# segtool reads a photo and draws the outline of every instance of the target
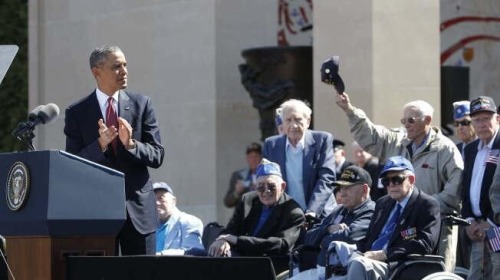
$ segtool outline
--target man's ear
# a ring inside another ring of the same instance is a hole
[[[282,189],[283,193],[286,188],[286,186],[287,186],[285,181],[283,181],[281,185],[282,187]]]
[[[424,122],[427,126],[428,125],[431,123],[432,119],[432,117],[430,116],[425,116],[424,118]]]
[[[408,177],[408,179],[411,185],[414,185],[415,181],[415,175],[413,174],[409,174]]]

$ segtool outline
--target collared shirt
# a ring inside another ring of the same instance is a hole
[[[106,114],[107,104],[109,96],[97,88],[96,89],[96,94],[99,105],[100,108],[102,113],[104,123],[105,121],[106,123]],[[116,91],[112,96],[114,100],[113,104],[113,108],[117,114],[118,116],[118,101],[119,91]]]
[[[413,192],[413,186],[401,202],[398,202],[396,201],[395,207],[393,207],[389,216],[384,225],[381,232],[383,232],[385,231],[388,224],[392,217],[395,213],[397,208],[397,204],[399,204],[401,206],[401,210],[400,215],[403,213],[406,206]],[[387,245],[387,243],[384,248],[385,249]]]
[[[259,220],[253,231],[252,236],[255,236],[265,223],[269,217],[273,209],[273,207],[267,207],[263,205],[262,206],[262,210],[260,215]]]
[[[412,141],[412,147],[413,155],[417,154],[425,147],[425,143],[426,143],[429,137],[431,129],[426,135],[422,141],[417,148],[415,141]]]
[[[286,168],[286,178],[287,186],[286,190],[289,195],[301,206],[304,211],[307,207],[305,199],[303,176],[303,157],[304,145],[305,141],[303,136],[301,140],[297,144],[295,148],[289,141],[287,136],[285,151],[286,155],[286,160],[285,164]]]
[[[178,217],[181,213],[178,209],[173,211],[173,212],[166,222],[160,225],[158,229],[156,231],[156,252],[160,252],[164,250],[170,248],[165,248],[165,241],[166,237],[169,233],[169,231],[172,227],[174,223],[178,220]]]
[[[478,146],[478,151],[475,158],[471,179],[470,188],[469,192],[470,198],[471,208],[474,215],[478,217],[482,217],[482,213],[480,209],[480,202],[482,183],[484,175],[486,168],[486,161],[491,152],[494,141],[498,132],[498,128],[497,130],[488,144],[484,145],[483,141],[479,141]]]

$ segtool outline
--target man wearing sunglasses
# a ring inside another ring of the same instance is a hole
[[[388,195],[378,199],[366,236],[357,243],[354,251],[347,262],[348,269],[346,278],[355,280],[364,279],[387,279],[390,273],[388,263],[405,260],[406,256],[410,254],[430,254],[437,245],[439,237],[440,219],[440,211],[438,201],[419,189],[415,185],[416,178],[413,166],[408,160],[400,156],[396,156],[388,159],[380,175],[382,184],[387,188]]]
[[[454,124],[457,136],[460,141],[456,144],[463,158],[464,154],[465,146],[476,139],[474,128],[471,123],[470,110],[470,101],[466,100],[458,101],[453,103],[453,108]],[[470,265],[470,250],[471,242],[466,233],[464,226],[458,226],[458,240],[456,258],[456,267],[461,267],[465,269],[468,269]]]
[[[466,100],[462,101],[458,101],[453,103],[454,111],[453,109],[454,119],[454,125],[456,129],[456,134],[460,141],[457,145],[457,147],[461,153],[463,158],[465,146],[476,139],[476,136],[474,128],[471,124],[470,109],[470,102]]]
[[[286,256],[293,247],[299,236],[301,228],[305,220],[304,213],[299,204],[284,192],[286,185],[284,181],[278,164],[263,159],[257,168],[256,191],[248,192],[242,196],[242,201],[237,206],[232,218],[225,229],[208,250],[208,255],[217,257],[234,255],[247,256],[274,256],[281,255]]]
[[[464,160],[454,142],[442,134],[440,130],[432,125],[433,107],[427,102],[420,100],[410,102],[404,105],[401,123],[404,127],[406,133],[391,130],[383,126],[374,124],[361,109],[354,107],[351,103],[347,94],[336,94],[336,104],[345,111],[349,121],[350,130],[354,139],[368,152],[379,158],[380,162],[385,162],[390,157],[399,155],[409,159],[415,169],[415,174],[418,179],[418,185],[421,190],[434,197],[439,202],[442,216],[460,211],[461,191],[461,184]],[[457,229],[447,225],[443,230],[439,250],[440,254],[444,257],[446,267],[449,272],[454,271],[457,240]]]
[[[465,151],[465,163],[463,185],[464,186],[462,195],[463,201],[462,216],[472,222],[466,229],[466,233],[472,242],[470,256],[470,266],[468,279],[493,279],[491,261],[491,253],[487,245],[486,230],[494,226],[498,226],[494,221],[492,206],[490,202],[489,192],[497,165],[500,160],[500,149],[499,120],[496,110],[496,106],[492,98],[487,96],[481,96],[471,101],[470,108],[470,114],[478,139],[466,146]]]

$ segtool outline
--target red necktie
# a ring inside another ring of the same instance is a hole
[[[118,120],[116,112],[113,107],[113,103],[114,99],[111,97],[109,97],[107,103],[108,104],[106,110],[106,125],[107,127],[114,126],[117,130],[118,128]],[[116,138],[112,141],[112,145],[115,153],[116,153],[117,143],[117,138]]]

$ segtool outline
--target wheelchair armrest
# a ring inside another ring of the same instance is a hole
[[[407,256],[407,260],[421,260],[430,261],[434,261],[438,262],[439,261],[444,262],[444,257],[443,257],[439,255],[427,255],[415,254],[411,254]]]

